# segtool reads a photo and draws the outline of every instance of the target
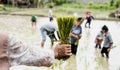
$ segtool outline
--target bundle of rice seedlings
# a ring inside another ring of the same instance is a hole
[[[65,47],[71,46],[70,45],[69,40],[69,36],[74,23],[75,19],[74,17],[58,17],[57,20],[58,25],[58,29],[60,40],[60,44],[56,46]],[[65,60],[69,58],[71,56],[67,56],[65,53],[64,55],[65,51],[64,49],[60,49],[62,50],[58,50],[60,51],[59,54],[58,59],[61,59]],[[67,51],[67,50],[66,49],[66,51]]]
[[[69,44],[69,35],[70,33],[75,20],[75,17],[74,17],[68,16],[70,17],[58,17],[57,20],[58,26],[58,30],[60,38],[61,45],[62,44]]]

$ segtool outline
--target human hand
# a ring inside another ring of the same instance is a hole
[[[80,35],[79,34],[78,39],[81,39],[82,36]]]
[[[71,32],[70,36],[77,39],[79,38],[79,36],[72,33]]]
[[[109,52],[111,48],[108,48],[107,51]]]
[[[55,58],[60,59],[66,59],[70,57],[72,55],[71,50],[71,45],[67,44],[60,44],[62,45],[59,44],[57,45],[56,46],[54,49]]]

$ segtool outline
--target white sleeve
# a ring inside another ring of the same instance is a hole
[[[59,40],[58,34],[56,30],[54,33],[57,40]]]
[[[21,65],[36,66],[51,66],[53,63],[55,59],[54,56],[54,52],[52,50],[48,49],[49,50],[41,48],[37,46],[30,46],[26,44],[25,44],[19,40],[12,36],[9,36],[9,41],[8,39],[9,45],[9,53],[8,51],[9,55],[9,59],[13,59],[11,60],[10,61],[10,65],[12,66],[17,65]]]

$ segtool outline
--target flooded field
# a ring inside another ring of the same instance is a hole
[[[81,40],[80,39],[79,44],[78,51],[76,56],[77,57],[73,56],[68,60],[63,62],[64,61],[59,62],[58,60],[55,67],[51,69],[52,70],[120,70],[120,50],[119,52],[120,48],[120,21],[112,21],[94,20],[93,19],[90,30],[89,28],[84,28],[85,20],[83,24],[82,23],[83,31],[83,32]],[[30,17],[26,16],[18,16],[4,15],[0,15],[0,31],[3,31],[11,33],[16,36],[20,38],[23,42],[25,42],[34,47],[35,46],[40,47],[41,37],[41,35],[39,29],[41,26],[42,25],[48,22],[49,20],[48,18],[38,17],[38,22],[37,27],[36,29],[31,27],[31,24]],[[100,54],[100,50],[99,49],[95,49],[95,45],[94,41],[97,34],[101,29],[101,28],[103,25],[107,25],[108,27],[114,42],[113,46],[117,46],[115,48],[111,49],[110,53],[110,57],[108,61],[106,58],[102,58]],[[16,68],[22,70],[50,70],[50,69],[51,68],[40,67],[36,67],[22,66],[18,66],[16,67],[12,67],[12,69],[10,70],[16,70]],[[45,49],[50,49],[50,40],[47,36],[47,42],[45,44]]]

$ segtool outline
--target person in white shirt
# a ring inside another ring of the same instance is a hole
[[[53,18],[51,16],[50,18],[50,22],[47,23],[41,26],[40,30],[42,37],[41,47],[44,47],[44,44],[46,40],[46,35],[48,35],[51,40],[51,45],[53,45],[53,42],[57,40],[54,33],[58,31],[58,29],[57,24],[56,26],[53,22]]]
[[[52,10],[53,6],[50,6],[49,8],[48,15],[49,19],[51,17],[53,17],[53,13]]]

